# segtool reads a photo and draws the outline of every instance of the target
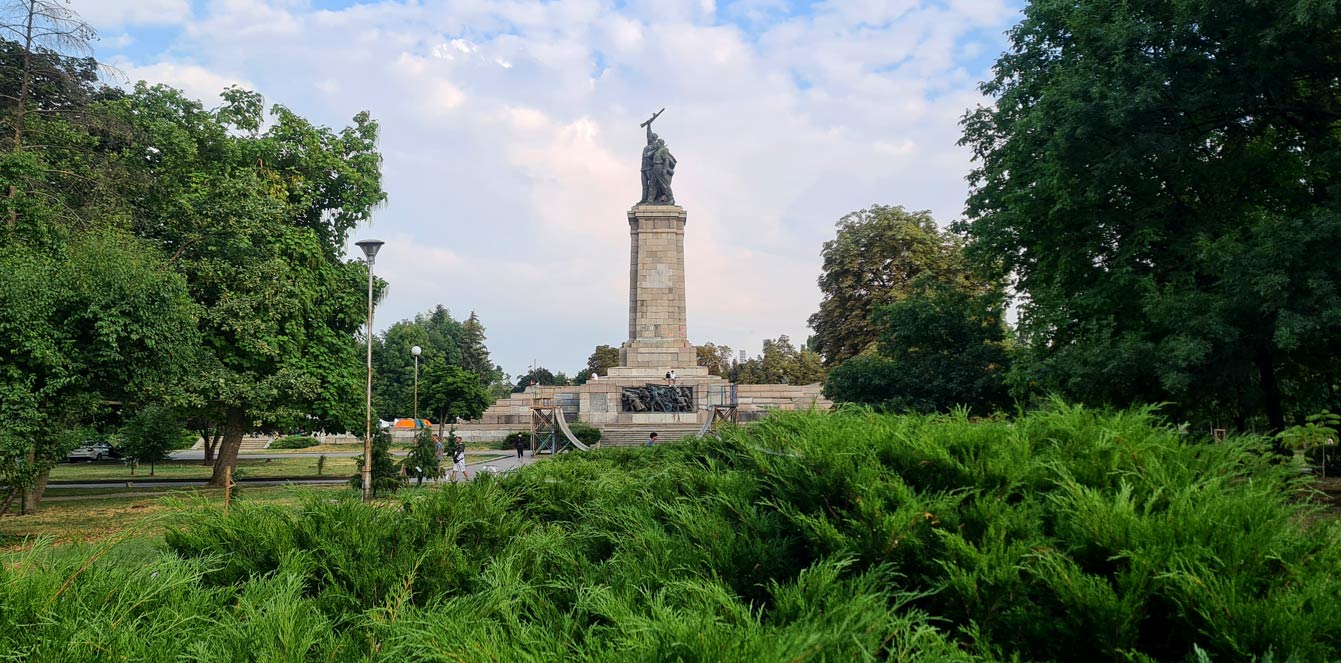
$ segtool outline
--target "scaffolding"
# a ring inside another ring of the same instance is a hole
[[[533,454],[548,453],[554,455],[573,449],[586,451],[590,448],[577,439],[568,427],[564,413],[559,405],[537,404],[531,407],[531,446]]]

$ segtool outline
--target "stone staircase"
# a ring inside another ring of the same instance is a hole
[[[240,446],[240,451],[258,451],[267,449],[270,443],[275,438],[263,436],[247,436],[242,439]],[[190,448],[194,450],[200,450],[204,449],[204,441],[198,438],[196,443]]]
[[[658,432],[658,443],[672,442],[683,437],[696,435],[700,429],[700,425],[680,424],[657,425],[653,424],[636,424],[634,425],[608,425],[603,427],[601,442],[601,447],[622,446],[636,446],[645,444],[651,432]]]

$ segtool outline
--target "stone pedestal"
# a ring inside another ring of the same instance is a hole
[[[620,364],[621,368],[648,371],[656,375],[672,368],[679,371],[697,367],[696,348],[687,341],[684,263],[684,231],[686,212],[682,207],[671,205],[637,205],[628,212],[631,237],[630,288],[629,303],[629,340],[620,348]]]

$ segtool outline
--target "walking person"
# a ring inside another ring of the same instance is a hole
[[[523,458],[523,454],[529,445],[525,436],[518,436],[514,443],[514,447],[516,452],[516,456],[519,460]]]
[[[451,470],[451,481],[455,483],[457,474],[459,471],[465,480],[470,480],[469,474],[466,470],[466,458],[465,447],[460,437],[456,437],[456,444],[453,457],[454,463]]]
[[[649,437],[645,445],[645,446],[649,447],[653,447],[657,441],[658,435],[656,432],[652,432]]]
[[[433,479],[440,481],[445,473],[443,464],[444,456],[444,447],[441,438],[437,434],[433,435],[435,458],[435,470]]]

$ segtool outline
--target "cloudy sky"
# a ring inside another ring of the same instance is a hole
[[[1022,0],[619,0],[74,0],[73,6],[101,32],[96,54],[134,79],[175,85],[211,104],[225,85],[241,84],[320,123],[341,127],[365,108],[380,122],[387,203],[356,236],[386,240],[376,269],[391,285],[377,328],[442,303],[461,319],[475,310],[486,324],[494,359],[515,376],[532,363],[573,374],[597,344],[619,345],[627,333],[628,229],[625,212],[640,197],[639,158],[645,138],[638,125],[659,107],[667,110],[654,126],[678,158],[675,198],[687,210],[686,257],[690,339],[758,352],[763,338],[787,334],[800,343],[818,303],[819,251],[840,215],[876,203],[931,210],[942,224],[962,214],[969,155],[956,145],[962,113],[983,100],[976,90],[1018,18]]]

